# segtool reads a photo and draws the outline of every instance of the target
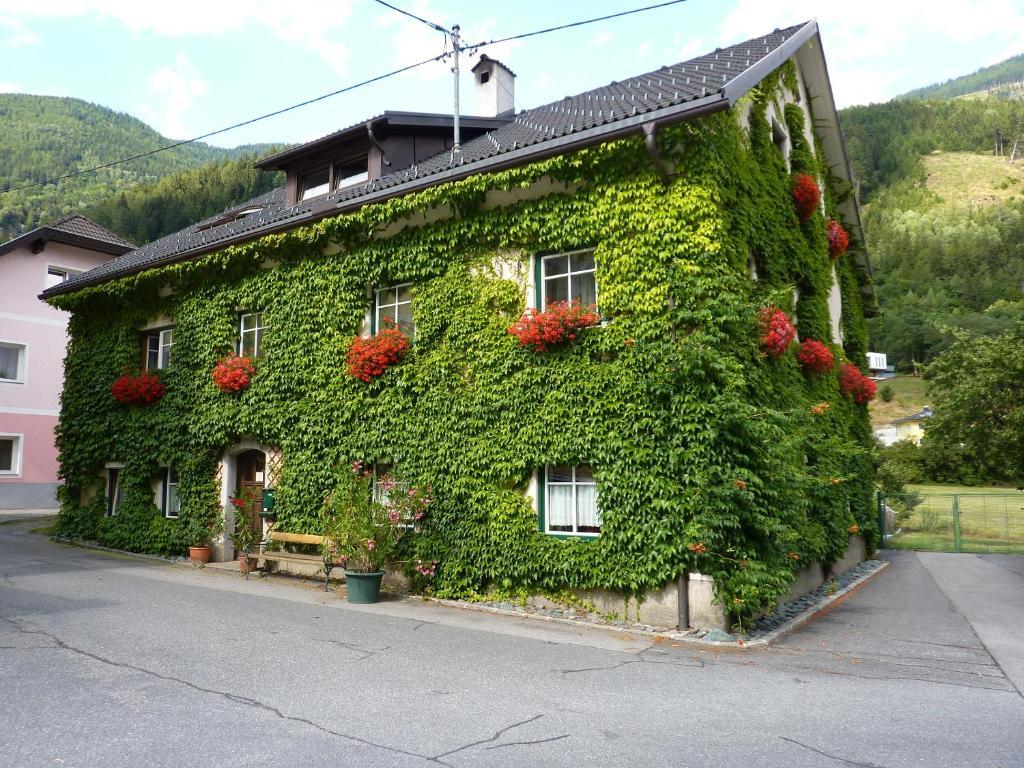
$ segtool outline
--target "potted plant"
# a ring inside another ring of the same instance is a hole
[[[357,460],[349,470],[343,471],[334,490],[327,498],[321,511],[324,530],[324,562],[336,562],[345,568],[348,603],[376,603],[379,599],[381,579],[387,566],[393,562],[399,542],[405,533],[422,520],[431,501],[429,488],[399,487],[388,474],[379,478],[377,499],[372,492],[372,471]]]
[[[245,489],[239,497],[233,497],[229,500],[235,511],[235,521],[234,532],[229,536],[234,546],[241,554],[239,561],[239,566],[242,573],[247,574],[257,568],[258,557],[253,554],[262,539],[261,532],[251,524],[250,513],[252,506],[257,500],[258,492],[251,488]]]
[[[189,559],[195,564],[205,564],[209,562],[211,557],[210,541],[223,530],[223,524],[219,515],[215,514],[210,516],[207,520],[197,519],[191,519],[186,528],[186,537],[189,542]]]

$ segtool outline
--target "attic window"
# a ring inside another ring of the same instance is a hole
[[[328,168],[322,168],[306,175],[301,178],[299,200],[303,201],[326,194],[330,189],[330,176]]]
[[[359,183],[364,182],[368,180],[368,157],[364,156],[355,160],[339,163],[334,168],[334,189],[337,190]]]
[[[489,80],[490,72],[486,71],[479,74],[479,80],[480,84],[486,84]]]

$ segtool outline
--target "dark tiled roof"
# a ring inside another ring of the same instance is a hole
[[[287,205],[282,187],[200,223],[160,239],[91,270],[43,293],[47,297],[214,250],[232,243],[243,242],[378,201],[470,175],[528,163],[638,131],[641,124],[655,120],[670,122],[688,119],[715,110],[728,108],[817,33],[817,25],[810,21],[695,58],[518,113],[510,122],[463,145],[461,153],[443,152],[417,165],[292,206]],[[259,211],[234,219],[232,213],[258,207]]]
[[[113,255],[119,256],[135,249],[135,245],[85,217],[78,214],[71,214],[52,223],[36,228],[0,245],[0,256],[22,246],[29,246],[39,241],[53,241]]]

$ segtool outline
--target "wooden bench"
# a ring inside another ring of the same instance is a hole
[[[257,567],[261,559],[268,562],[275,561],[298,562],[318,566],[318,571],[322,570],[324,574],[325,586],[327,592],[330,573],[334,568],[339,567],[338,563],[329,560],[321,554],[305,554],[280,551],[266,551],[266,547],[272,542],[308,545],[322,547],[326,537],[315,535],[281,532],[272,530],[267,539],[260,544],[260,551],[257,557]]]

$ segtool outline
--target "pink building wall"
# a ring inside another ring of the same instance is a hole
[[[15,383],[0,381],[0,435],[20,435],[20,471],[14,475],[0,475],[0,509],[24,506],[39,506],[41,501],[51,500],[46,506],[56,506],[52,500],[57,484],[57,451],[54,444],[54,431],[59,415],[59,400],[63,382],[63,362],[67,344],[66,327],[68,316],[39,300],[38,295],[46,288],[48,267],[55,266],[86,272],[113,256],[49,240],[37,255],[27,246],[0,255],[0,342],[10,342],[25,346],[23,381]]]

